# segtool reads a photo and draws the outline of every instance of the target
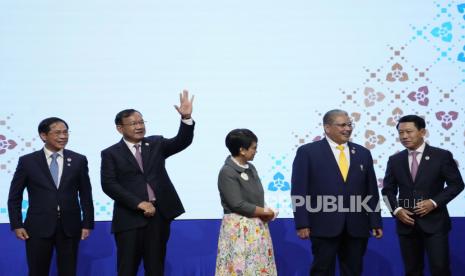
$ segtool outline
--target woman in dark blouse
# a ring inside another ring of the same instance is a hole
[[[247,129],[234,129],[226,136],[226,145],[232,155],[227,157],[218,177],[218,186],[224,213],[219,238],[215,275],[277,275],[271,239],[267,222],[275,218],[276,214],[272,209],[265,207],[264,198],[264,191],[255,167],[249,161],[253,160],[257,147],[257,137],[253,132]]]

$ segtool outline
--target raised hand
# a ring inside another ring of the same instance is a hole
[[[174,105],[175,108],[178,112],[181,115],[182,119],[190,119],[191,117],[192,112],[193,108],[194,94],[189,101],[189,94],[188,90],[183,90],[183,91],[180,95],[180,105]]]

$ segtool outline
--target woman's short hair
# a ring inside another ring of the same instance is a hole
[[[251,131],[248,129],[234,129],[227,134],[225,141],[226,146],[230,152],[232,156],[237,156],[240,152],[240,148],[248,149],[252,144],[253,142],[257,143],[258,140],[256,135]]]

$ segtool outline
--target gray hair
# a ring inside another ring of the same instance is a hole
[[[332,124],[334,122],[334,118],[337,116],[343,115],[345,116],[349,116],[347,112],[343,110],[338,109],[334,109],[329,111],[323,116],[323,124],[326,125]]]

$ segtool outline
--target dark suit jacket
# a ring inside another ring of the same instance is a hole
[[[346,183],[344,181],[333,153],[327,140],[325,139],[301,146],[298,150],[293,164],[291,196],[299,196],[303,197],[310,196],[312,208],[317,208],[317,196],[329,195],[343,198],[345,208],[350,206],[350,196],[361,196],[361,202],[367,196],[372,196],[367,204],[372,210],[376,210],[379,198],[377,183],[373,166],[373,161],[369,150],[359,145],[349,142],[350,156],[350,165]],[[305,206],[295,207],[294,216],[295,224],[297,229],[310,228],[312,236],[319,237],[334,237],[341,234],[345,226],[350,235],[356,237],[367,237],[371,228],[378,228],[382,227],[380,212],[366,212],[363,208],[358,212],[325,212],[321,211],[313,212],[308,212]]]
[[[169,177],[165,168],[165,159],[174,154],[181,151],[192,143],[194,126],[181,123],[178,133],[174,138],[166,139],[161,136],[153,136],[145,137],[142,142],[141,152],[143,161],[144,172],[141,171],[134,156],[123,139],[118,143],[102,151],[101,176],[102,189],[108,196],[114,200],[114,205],[112,225],[112,232],[118,232],[145,226],[148,222],[142,211],[137,208],[138,204],[144,201],[148,201],[148,197],[146,185],[148,183],[154,191],[157,203],[157,212],[165,218],[170,220],[184,213],[184,209],[176,191]]]
[[[88,174],[88,163],[86,157],[70,150],[63,150],[64,158],[62,176],[57,190],[49,169],[44,151],[40,150],[20,157],[10,188],[8,202],[8,207],[11,229],[25,228],[30,236],[49,237],[54,234],[57,221],[57,206],[60,206],[61,219],[64,231],[69,237],[81,236],[81,228],[94,229],[94,213],[90,180]],[[22,221],[22,205],[24,189],[27,189],[29,205],[24,225]]]
[[[446,206],[446,204],[459,194],[464,189],[464,184],[456,163],[453,158],[450,152],[442,149],[430,146],[426,144],[416,176],[415,182],[413,182],[410,172],[408,157],[408,150],[404,150],[391,156],[388,162],[382,190],[382,194],[386,196],[393,212],[398,207],[402,207],[412,211],[415,203],[421,200],[428,199],[434,200],[438,205],[436,209],[422,218],[414,216],[415,221],[422,230],[428,233],[435,233],[439,231],[448,231],[451,229],[450,218]],[[413,230],[413,227],[407,225],[397,220],[397,232],[401,234],[406,234]],[[448,184],[444,188],[444,183]]]

